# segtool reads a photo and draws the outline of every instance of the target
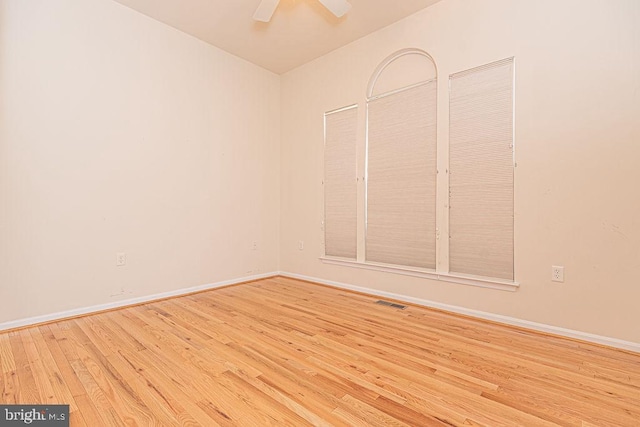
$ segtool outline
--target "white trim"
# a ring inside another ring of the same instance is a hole
[[[437,272],[432,270],[368,262],[360,262],[348,259],[328,257],[319,257],[323,263],[364,269],[404,275],[460,284],[507,291],[516,291],[519,287],[519,283],[504,280],[457,274]]]
[[[358,104],[354,104],[350,105],[325,112],[324,115],[325,116],[331,115],[337,113],[349,110],[358,107]]]
[[[401,57],[414,54],[423,56],[429,59],[433,65],[436,73],[435,79],[437,79],[438,73],[437,66],[433,57],[423,50],[415,48],[406,48],[393,53],[386,58],[379,64],[371,77],[367,86],[367,100],[370,100],[374,96],[373,92],[378,79],[384,70],[393,62]]]
[[[231,285],[278,276],[286,277],[318,283],[363,293],[411,303],[486,320],[585,341],[636,352],[640,353],[640,343],[632,342],[544,324],[466,308],[379,290],[368,288],[282,271],[278,271],[256,275],[249,276],[156,294],[115,302],[22,319],[0,323],[0,331],[12,329],[100,312],[183,295],[209,290]]]
[[[231,285],[277,276],[280,272],[271,272],[262,274],[249,276],[217,282],[203,285],[144,296],[82,308],[78,308],[65,311],[16,320],[0,323],[0,331],[20,328],[32,325],[90,314],[154,301],[218,288]]]
[[[433,308],[499,323],[560,336],[640,353],[640,343],[632,342],[604,336],[564,328],[486,312],[466,308],[399,294],[332,281],[298,274],[280,271],[281,276],[332,286],[358,292],[407,302],[422,306]]]
[[[515,55],[510,57],[495,61],[475,67],[453,73],[449,75],[449,80],[455,78],[462,77],[474,72],[481,71],[503,65],[507,64],[514,61]]]
[[[381,94],[375,95],[367,99],[367,103],[377,100],[409,90],[415,88],[434,82],[438,82],[436,78],[431,79],[412,84],[401,88],[391,90]]]

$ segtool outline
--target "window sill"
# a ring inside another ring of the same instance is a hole
[[[359,262],[354,260],[348,259],[329,257],[320,257],[321,261],[326,264],[336,265],[391,273],[447,282],[506,291],[516,291],[520,284],[512,281],[467,275],[447,273],[439,273],[433,270],[408,267],[368,262]]]

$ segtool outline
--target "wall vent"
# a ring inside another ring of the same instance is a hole
[[[405,309],[408,307],[407,306],[382,300],[378,300],[377,302],[376,300],[376,304],[387,306],[400,309]]]

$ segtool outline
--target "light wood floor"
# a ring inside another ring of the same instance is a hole
[[[351,425],[476,426],[640,426],[640,355],[518,330],[417,307],[401,310],[374,304],[376,298],[284,278],[275,278],[66,321],[0,334],[0,386],[2,403],[70,403],[72,426],[150,425],[255,426]]]

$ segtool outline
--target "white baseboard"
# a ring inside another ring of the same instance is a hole
[[[402,301],[500,323],[552,334],[627,350],[640,353],[640,343],[632,342],[588,333],[500,315],[437,302],[379,290],[292,273],[279,271],[249,276],[161,293],[87,307],[0,323],[0,331],[13,329],[105,311],[154,301],[227,286],[250,281],[258,280],[279,275],[292,278],[309,281],[363,293]]]
[[[419,305],[500,323],[575,339],[590,342],[640,353],[640,343],[632,342],[559,327],[544,324],[486,312],[466,308],[384,291],[368,288],[287,272],[279,272],[281,276],[318,283],[363,293],[411,303]]]
[[[50,314],[15,320],[3,323],[0,323],[0,331],[20,328],[32,325],[43,323],[90,314],[154,301],[222,287],[236,284],[251,281],[277,276],[279,272],[271,272],[262,274],[249,276],[208,284],[139,297],[87,307],[74,309]]]

